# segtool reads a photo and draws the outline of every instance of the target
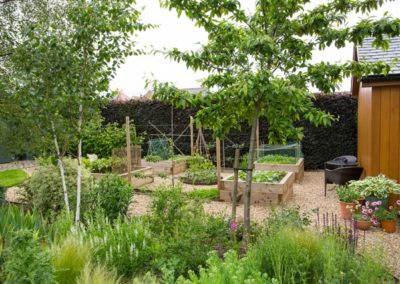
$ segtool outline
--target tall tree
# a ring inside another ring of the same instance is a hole
[[[243,10],[238,0],[161,0],[161,5],[169,9],[175,9],[179,16],[182,12],[197,25],[208,31],[208,43],[195,51],[182,51],[174,49],[167,52],[168,56],[177,62],[184,61],[189,68],[208,71],[210,75],[203,80],[203,85],[210,90],[208,96],[193,95],[180,91],[169,83],[153,83],[156,97],[180,107],[194,106],[199,108],[196,118],[204,126],[213,130],[215,136],[222,138],[232,129],[240,127],[241,123],[248,122],[251,127],[250,142],[245,194],[244,224],[247,231],[250,227],[250,207],[252,172],[254,165],[256,129],[257,120],[261,117],[266,118],[269,124],[268,137],[270,143],[285,143],[291,140],[298,140],[303,137],[302,130],[293,123],[303,118],[318,126],[328,126],[334,118],[329,114],[316,109],[313,104],[313,95],[309,89],[311,85],[327,93],[333,92],[344,78],[353,74],[359,78],[370,73],[386,73],[391,67],[381,62],[370,66],[364,62],[348,62],[341,64],[332,64],[327,62],[311,63],[314,50],[320,50],[333,45],[340,49],[349,44],[361,44],[364,38],[371,36],[375,37],[374,46],[384,48],[388,47],[388,40],[385,36],[398,36],[400,32],[400,21],[387,15],[380,19],[365,17],[352,26],[348,25],[347,20],[349,14],[355,12],[369,12],[381,6],[386,1],[352,0],[330,0],[311,9],[305,9],[310,0],[255,0],[255,10],[250,13]]]
[[[114,75],[117,68],[123,63],[127,55],[141,53],[134,46],[133,36],[135,32],[147,29],[149,25],[141,24],[139,10],[135,8],[135,0],[112,1],[104,0],[51,1],[47,0],[34,0],[44,2],[45,16],[24,25],[18,30],[21,34],[19,44],[13,46],[11,54],[7,60],[8,77],[13,89],[8,89],[9,98],[14,97],[24,104],[30,115],[46,136],[51,137],[59,163],[61,175],[63,177],[62,154],[71,140],[78,141],[77,146],[78,169],[77,174],[77,197],[75,209],[75,221],[80,221],[81,166],[82,162],[82,127],[103,101],[103,97],[109,93],[109,82]],[[67,190],[64,186],[65,200],[67,211],[69,207]]]

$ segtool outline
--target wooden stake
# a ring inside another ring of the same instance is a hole
[[[236,220],[236,216],[237,196],[238,188],[239,168],[239,163],[240,153],[240,149],[235,149],[234,168],[234,184],[232,192],[232,211],[231,220],[234,221]]]
[[[218,188],[220,190],[222,190],[221,178],[221,145],[220,140],[218,137],[216,140],[216,148],[217,170]]]
[[[195,155],[194,142],[194,131],[193,122],[193,118],[194,117],[190,116],[190,140],[191,150],[191,154],[192,156]]]
[[[130,123],[129,116],[126,116],[126,141],[127,145],[126,149],[127,153],[127,166],[128,178],[128,182],[131,184],[132,177],[131,176],[132,167],[131,166],[131,149],[130,130]]]

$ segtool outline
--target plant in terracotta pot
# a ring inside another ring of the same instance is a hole
[[[374,213],[374,216],[380,221],[383,231],[387,232],[388,233],[392,233],[396,232],[397,216],[397,211],[391,206],[387,209],[381,206],[382,207],[377,207]]]
[[[372,223],[369,216],[359,213],[353,213],[352,215],[352,219],[357,229],[362,230],[367,230],[371,227]]]
[[[400,187],[399,189],[395,188],[392,192],[389,193],[388,198],[388,206],[393,206],[394,210],[400,211]]]
[[[388,194],[393,193],[400,192],[400,185],[393,180],[388,178],[382,174],[376,176],[370,176],[365,178],[364,180],[352,181],[349,183],[348,187],[353,189],[359,192],[361,196],[365,197],[366,201],[373,202],[377,201],[381,201],[386,208],[388,201]]]
[[[352,188],[345,186],[339,186],[336,191],[339,199],[340,213],[342,219],[351,219],[352,214],[355,210],[357,203],[357,201],[360,197],[360,193],[356,190]]]
[[[374,216],[374,209],[370,204],[368,201],[364,203],[366,204],[357,204],[355,207],[355,211],[352,215],[352,219],[357,228],[361,230],[367,230],[372,226],[370,225],[375,225],[379,224],[379,223]]]

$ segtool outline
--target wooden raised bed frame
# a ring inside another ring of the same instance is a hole
[[[293,172],[288,172],[282,179],[279,183],[265,183],[254,182],[252,183],[251,200],[251,204],[257,204],[274,205],[287,202],[293,194],[293,187],[295,176]],[[234,183],[234,180],[229,180],[230,176],[222,180],[222,190],[220,190],[220,200],[231,202],[232,191]],[[243,195],[245,187],[245,181],[238,180],[238,203],[243,203]]]
[[[143,164],[144,164],[153,168],[154,174],[158,174],[162,173],[170,175],[173,174],[175,175],[186,171],[187,167],[187,163],[186,160],[173,160],[175,161],[167,160],[162,160],[164,161],[155,162],[151,162],[143,161],[142,165]]]
[[[259,163],[255,162],[255,170],[272,171],[283,171],[292,172],[295,174],[295,178],[296,182],[300,182],[303,180],[304,174],[304,158],[300,158],[297,162],[296,164],[279,164]]]
[[[132,179],[131,183],[134,188],[138,188],[144,185],[150,184],[150,183],[154,182],[153,171],[154,170],[150,167],[134,167],[131,173],[132,175]],[[92,173],[90,174],[96,178],[96,179],[100,179],[107,174],[103,173]],[[128,173],[122,173],[124,174],[119,174],[119,176],[127,180],[128,178]],[[143,175],[143,177],[138,177],[134,175],[138,175],[136,174]]]

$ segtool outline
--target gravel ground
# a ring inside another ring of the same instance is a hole
[[[319,213],[339,214],[338,202],[334,190],[328,190],[326,198],[324,195],[323,171],[310,171],[305,173],[304,178],[301,184],[295,183],[294,188],[294,194],[289,202],[285,205],[290,207],[299,206],[302,212],[311,212],[311,210],[319,208]],[[400,235],[399,230],[393,234],[388,234],[383,232],[378,228],[372,228],[364,234],[360,230],[359,244],[360,249],[365,246],[370,247],[382,247],[386,256],[385,260],[395,272],[396,277],[400,277],[400,253],[398,252],[400,248]],[[129,211],[130,215],[142,215],[149,212],[149,205],[152,197],[148,194],[139,194],[133,196],[131,205]],[[225,216],[229,216],[231,211],[231,204],[226,202],[211,201],[204,204],[205,211],[210,214],[221,214]],[[271,211],[271,206],[255,205],[251,207],[251,219],[261,222],[266,219]],[[149,190],[154,190],[157,186],[171,184],[171,178],[163,179],[157,176],[154,183],[145,188]],[[210,188],[216,186],[195,186],[183,184],[183,190],[186,191],[196,190],[198,188]],[[237,209],[238,219],[243,219],[243,205],[239,205]],[[317,217],[316,213],[310,213],[315,225]],[[223,173],[224,177],[230,173]]]

